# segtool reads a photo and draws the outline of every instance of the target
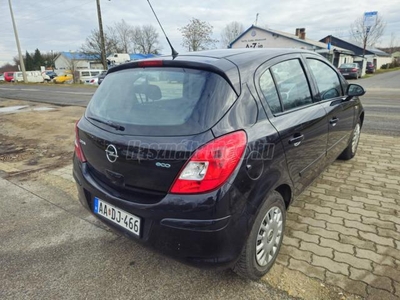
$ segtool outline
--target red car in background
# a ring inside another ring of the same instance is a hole
[[[13,80],[14,76],[14,72],[6,72],[5,71],[4,76],[5,81],[10,82]]]

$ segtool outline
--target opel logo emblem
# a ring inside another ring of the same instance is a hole
[[[105,150],[107,159],[112,163],[113,163],[117,160],[118,156],[116,147],[114,145],[110,144]]]

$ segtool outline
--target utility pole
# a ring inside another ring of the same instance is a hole
[[[23,58],[20,46],[18,34],[15,21],[14,18],[11,2],[11,0],[8,0],[9,4],[10,12],[12,20],[15,37],[18,51],[19,55],[21,69],[23,77],[24,82],[27,83],[27,80],[25,67]]]
[[[99,26],[99,31],[101,42],[101,60],[105,71],[106,70],[107,70],[106,54],[105,49],[105,42],[103,29],[101,12],[100,1],[101,0],[96,0],[97,2],[97,10]]]

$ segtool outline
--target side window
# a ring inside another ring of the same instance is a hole
[[[269,107],[272,113],[275,114],[281,112],[282,112],[281,104],[278,95],[273,79],[269,70],[268,70],[262,74],[259,81],[260,87],[264,98],[268,104]]]
[[[271,67],[273,75],[277,82],[277,88],[279,92],[283,106],[284,110],[288,110],[296,108],[313,103],[308,82],[301,64],[298,59],[294,59],[279,63]]]
[[[325,100],[338,97],[342,95],[342,91],[340,81],[338,76],[336,72],[329,66],[321,61],[314,59],[307,59],[308,64],[315,79],[321,96],[321,100]]]

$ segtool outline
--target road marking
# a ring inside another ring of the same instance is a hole
[[[65,92],[57,91],[57,93],[71,94],[82,95],[92,95],[95,93],[91,93],[77,92]]]
[[[19,91],[27,91],[38,92],[51,93],[66,94],[83,95],[92,95],[95,93],[83,92],[74,92],[58,91],[44,90],[36,89],[32,89],[14,88],[0,88],[0,90],[4,90]]]

